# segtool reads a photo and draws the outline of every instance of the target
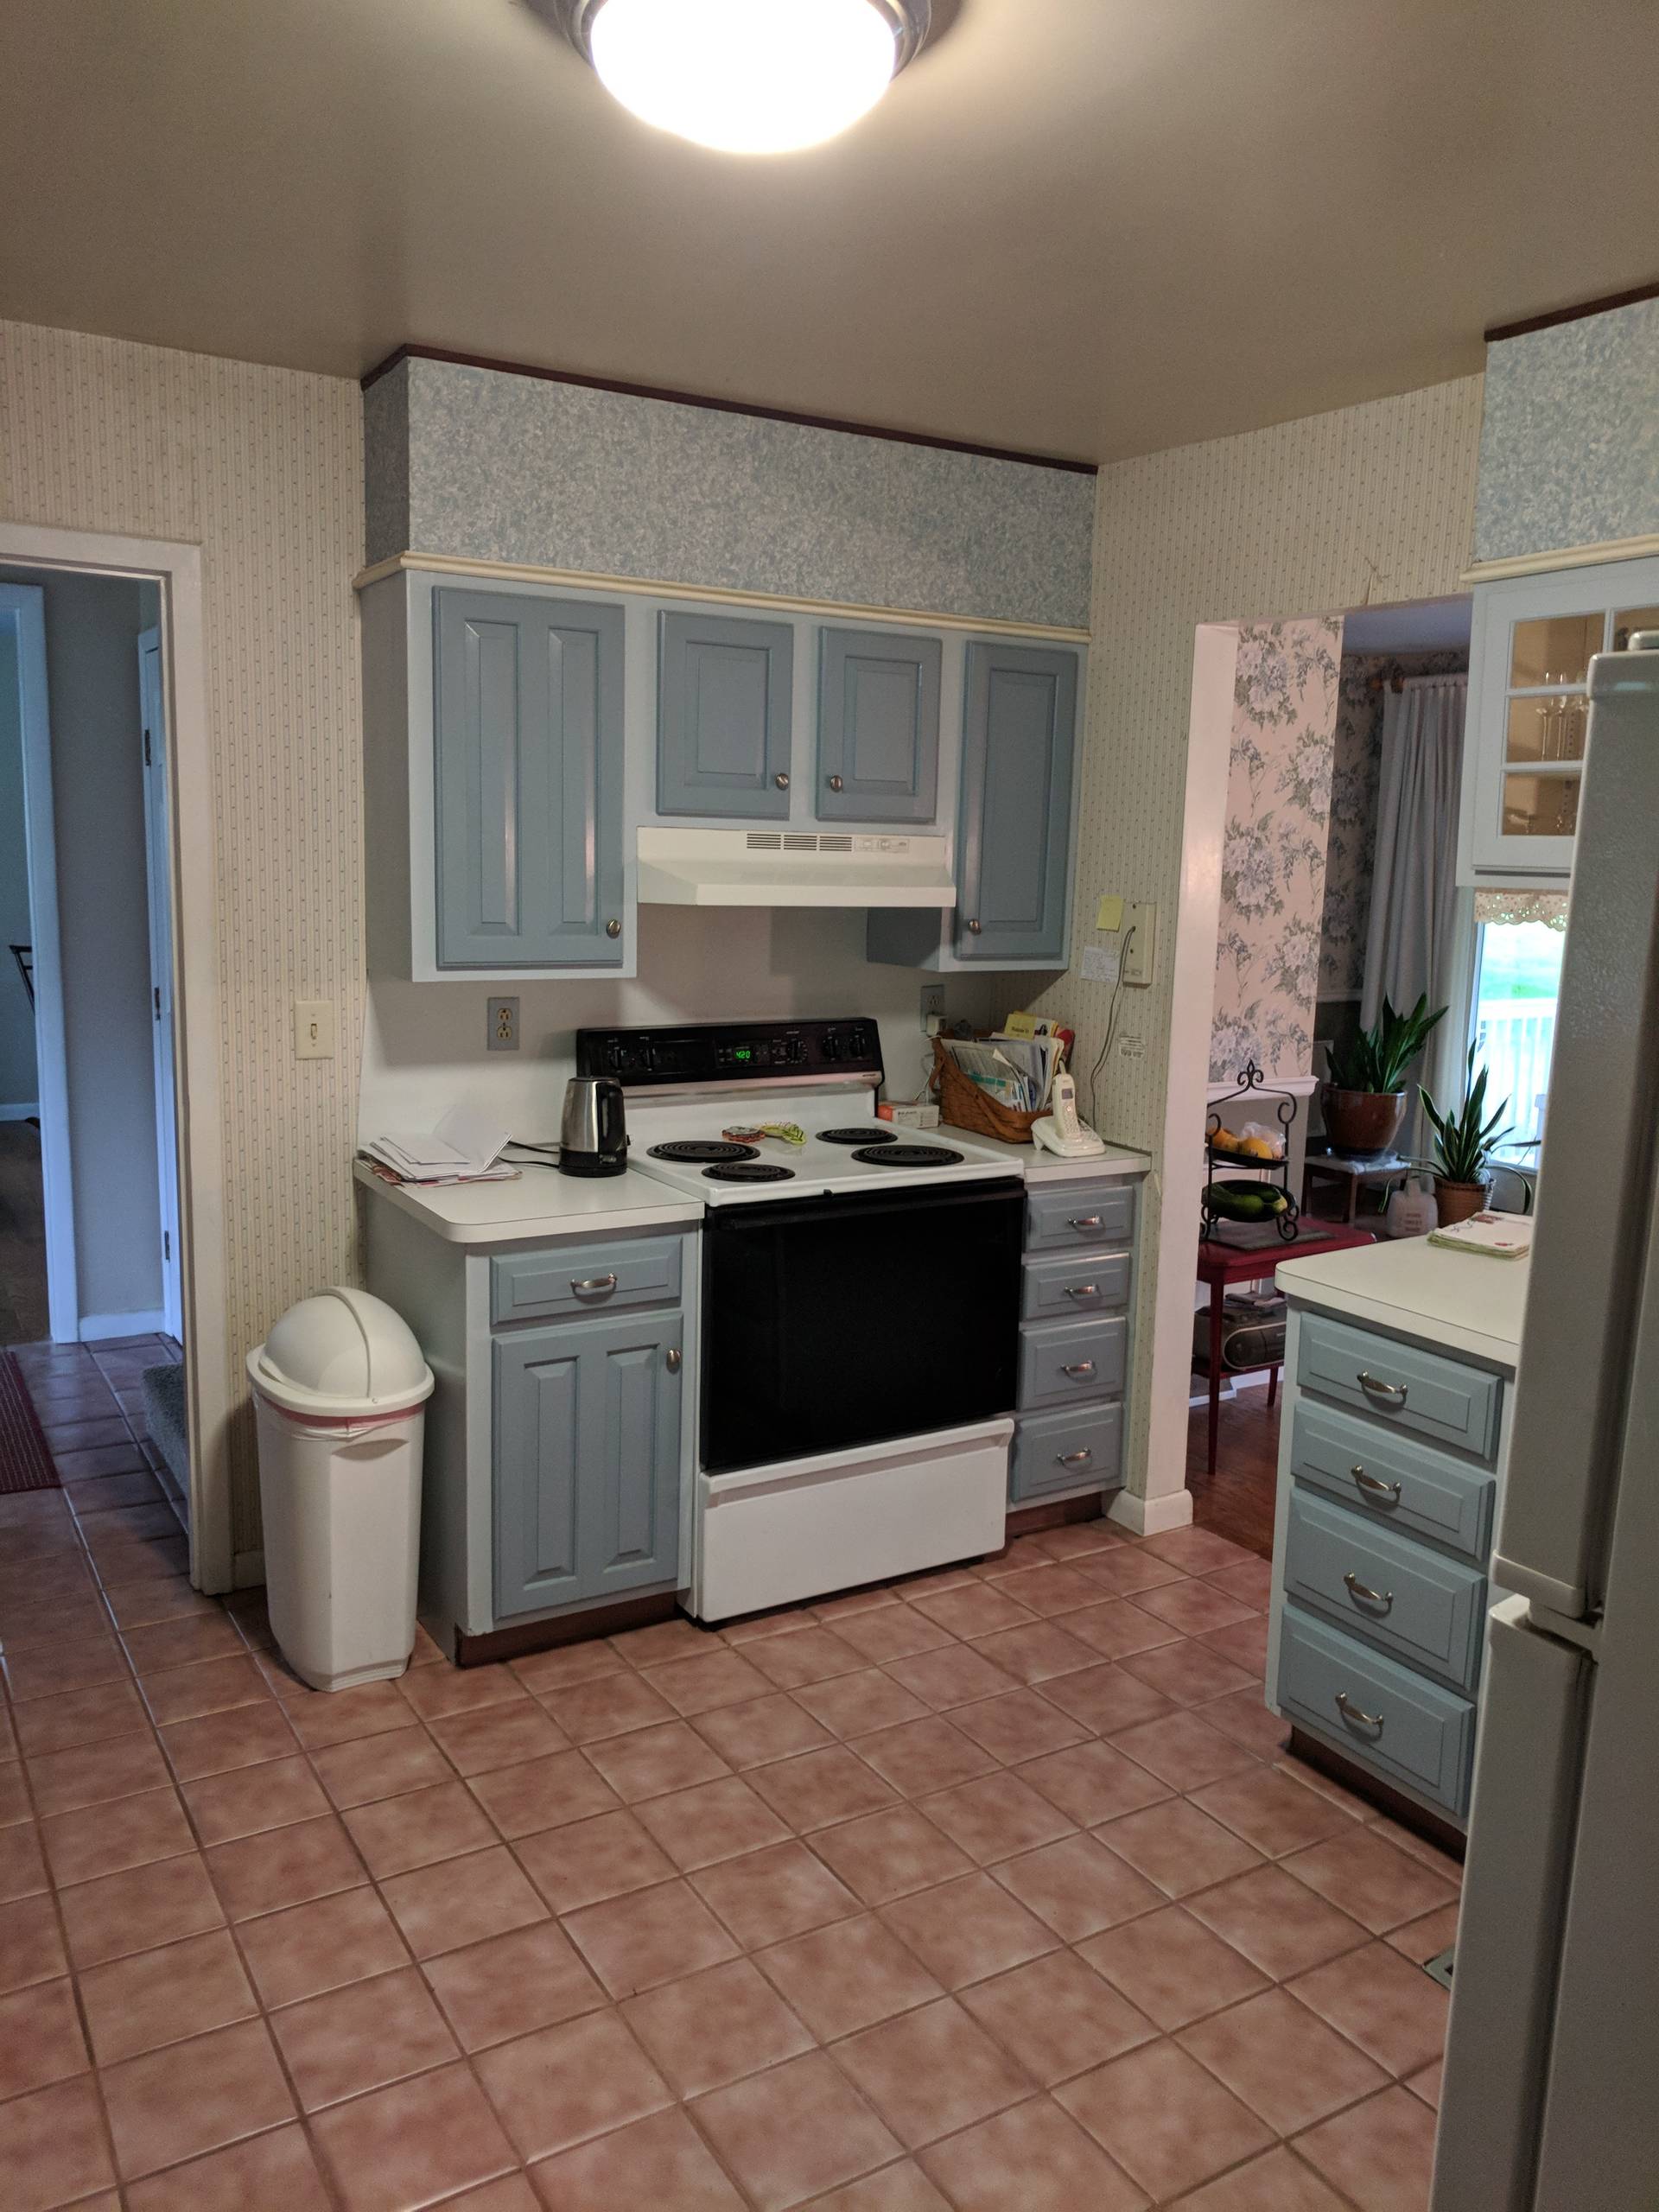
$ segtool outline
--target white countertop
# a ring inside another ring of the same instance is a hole
[[[1149,1155],[1109,1143],[1104,1154],[1068,1160],[1030,1143],[1020,1144],[996,1140],[970,1130],[957,1130],[950,1124],[943,1122],[933,1131],[921,1133],[947,1142],[955,1136],[970,1143],[981,1153],[1005,1159],[1030,1181],[1076,1180],[1122,1178],[1149,1172],[1152,1163]]]
[[[1318,1257],[1280,1262],[1276,1280],[1296,1304],[1362,1321],[1488,1361],[1512,1372],[1517,1368],[1531,1260],[1497,1260],[1435,1246],[1421,1237],[1375,1243]]]
[[[448,1242],[480,1245],[660,1225],[695,1226],[704,1217],[701,1203],[676,1194],[664,1182],[630,1169],[620,1176],[588,1179],[564,1175],[550,1167],[525,1166],[518,1179],[428,1185],[391,1185],[360,1160],[354,1166],[356,1179],[365,1189],[410,1214],[435,1235]]]

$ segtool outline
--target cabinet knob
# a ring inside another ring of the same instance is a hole
[[[678,1373],[682,1365],[682,1353],[678,1348],[671,1348],[666,1354],[666,1364],[670,1373]]]
[[[607,938],[613,940],[620,936],[622,925],[619,918],[612,918],[606,923],[606,933]]]
[[[779,772],[773,776],[774,785],[780,790],[787,790],[790,785],[790,777],[786,772]]]
[[[838,774],[831,774],[827,779],[828,786],[830,790],[839,792],[843,789],[843,778]]]
[[[976,935],[982,932],[982,925],[978,919],[969,919],[966,923],[966,928],[969,933]]]

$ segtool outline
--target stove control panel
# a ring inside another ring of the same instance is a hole
[[[577,1073],[614,1077],[626,1089],[731,1086],[750,1081],[772,1083],[865,1076],[880,1081],[884,1072],[876,1023],[867,1017],[747,1023],[711,1023],[611,1030],[582,1029],[576,1034]]]

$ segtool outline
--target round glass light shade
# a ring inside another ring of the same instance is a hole
[[[870,0],[604,0],[588,29],[592,62],[608,92],[641,120],[711,149],[736,153],[781,153],[821,143],[849,127],[878,102],[894,74],[895,41],[891,23]]]

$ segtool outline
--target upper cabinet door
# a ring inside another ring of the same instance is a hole
[[[1011,960],[1065,965],[1068,921],[1068,868],[1078,679],[1078,656],[1067,649],[975,641],[967,648],[955,952],[960,958],[989,964]]]
[[[793,632],[788,624],[667,610],[659,616],[658,809],[662,814],[781,820],[789,817]]]
[[[1459,880],[1466,884],[1566,890],[1570,874],[1589,730],[1588,671],[1593,654],[1626,650],[1632,632],[1659,626],[1659,559],[1599,564],[1478,587],[1475,596],[1459,844]]]
[[[620,965],[623,901],[623,611],[618,607],[504,593],[442,588],[434,594],[436,942],[440,967],[599,968]]]
[[[817,782],[813,810],[819,820],[931,824],[937,813],[942,643],[935,638],[825,627],[820,632]]]

